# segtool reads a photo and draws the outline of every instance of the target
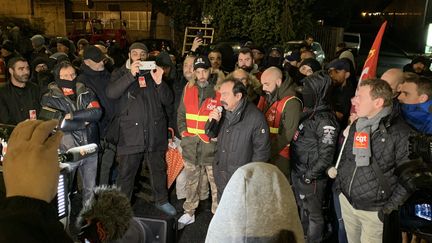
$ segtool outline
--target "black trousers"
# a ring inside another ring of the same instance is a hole
[[[123,192],[131,199],[136,175],[137,175],[139,167],[142,162],[146,162],[150,171],[150,176],[152,188],[154,199],[157,204],[162,204],[168,202],[167,177],[166,171],[165,152],[163,151],[155,151],[153,152],[139,153],[127,155],[118,155],[117,158],[119,164],[118,167],[118,173],[116,181],[116,185],[121,188],[119,189]]]
[[[300,217],[304,232],[308,243],[322,242],[323,233],[325,225],[322,207],[323,207],[323,199],[326,187],[327,179],[314,180],[309,184],[305,184],[300,176],[292,172],[292,179],[294,192],[297,203],[299,209]]]

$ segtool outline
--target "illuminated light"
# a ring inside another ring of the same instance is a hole
[[[361,15],[362,17],[366,17],[367,13],[368,12],[362,12]]]
[[[432,24],[430,24],[428,25],[427,36],[425,49],[425,53],[429,54],[431,53],[432,41]]]

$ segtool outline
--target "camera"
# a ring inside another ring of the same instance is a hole
[[[156,62],[154,61],[140,61],[140,64],[139,68],[140,72],[142,70],[146,71],[147,70],[152,70],[156,69]]]

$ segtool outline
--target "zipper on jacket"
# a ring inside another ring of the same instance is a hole
[[[349,186],[348,196],[350,197],[351,195],[351,189],[354,178],[356,173],[357,167],[358,166],[356,166],[351,179]]]

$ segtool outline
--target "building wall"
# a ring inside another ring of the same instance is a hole
[[[29,18],[31,13],[30,2],[30,0],[17,0],[11,1],[5,0],[1,0],[0,15],[12,16],[14,17]]]
[[[34,1],[34,17],[38,17],[43,19],[46,29],[45,34],[51,36],[66,36],[65,8],[64,1],[48,0],[40,0],[38,1]]]

